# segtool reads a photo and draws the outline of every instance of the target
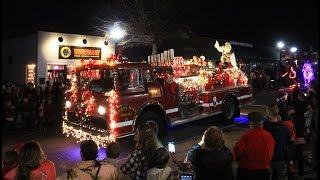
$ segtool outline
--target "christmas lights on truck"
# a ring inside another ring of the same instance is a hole
[[[157,58],[149,58],[148,62],[135,63],[131,62],[119,62],[111,60],[82,62],[77,68],[72,78],[72,87],[66,92],[65,115],[63,123],[63,134],[77,138],[79,141],[87,139],[92,139],[100,146],[106,146],[109,142],[122,137],[132,135],[139,124],[144,123],[153,128],[158,136],[164,136],[169,127],[178,125],[212,116],[221,113],[224,115],[226,120],[231,119],[240,113],[240,106],[252,102],[252,88],[247,83],[247,77],[237,66],[234,58],[234,54],[230,53],[231,45],[220,46],[216,42],[215,46],[223,55],[220,63],[215,67],[202,56],[199,58],[195,57],[187,62],[181,57],[175,57],[162,60]]]

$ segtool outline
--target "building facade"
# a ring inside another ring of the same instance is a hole
[[[72,72],[77,64],[82,60],[90,60],[97,61],[106,59],[115,53],[115,45],[105,37],[99,36],[72,34],[52,32],[37,31],[39,32],[22,37],[12,38],[3,43],[4,45],[2,59],[2,80],[9,80],[20,84],[28,82],[32,82],[38,85],[44,85],[46,81],[54,82],[57,77],[61,77],[65,79],[70,79]]]

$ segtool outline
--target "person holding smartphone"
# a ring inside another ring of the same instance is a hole
[[[187,160],[192,163],[192,168],[195,172],[195,179],[199,179],[204,180],[208,179],[223,180],[233,180],[233,176],[232,165],[233,158],[232,154],[229,149],[225,146],[225,142],[223,138],[223,133],[217,126],[212,126],[205,131],[200,142],[193,147],[187,154]]]

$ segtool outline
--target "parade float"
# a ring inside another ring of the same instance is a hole
[[[246,76],[237,66],[235,55],[232,51],[231,46],[228,42],[221,46],[216,42],[214,46],[222,55],[218,63],[207,61],[204,56],[196,57],[186,60],[182,57],[174,57],[171,50],[166,52],[161,55],[149,57],[147,62],[137,63],[120,61],[113,58],[102,61],[82,61],[77,67],[72,80],[72,86],[67,92],[65,117],[63,123],[63,133],[81,140],[92,139],[100,146],[105,146],[110,142],[122,137],[132,135],[137,125],[145,123],[153,129],[159,137],[166,135],[167,127],[182,124],[222,113],[227,121],[240,114],[239,106],[250,103],[252,99],[252,87],[247,84],[248,80]]]

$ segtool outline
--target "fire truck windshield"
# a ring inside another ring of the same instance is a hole
[[[113,77],[113,73],[108,69],[88,69],[80,71],[80,83],[79,83],[81,91],[82,90],[90,90],[94,92],[101,93],[106,92],[112,89],[113,89],[114,84]]]

